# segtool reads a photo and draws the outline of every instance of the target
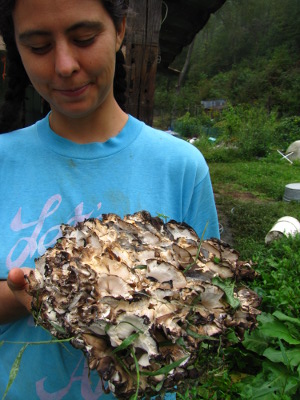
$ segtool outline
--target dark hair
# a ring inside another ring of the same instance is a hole
[[[20,128],[24,126],[23,117],[23,109],[26,89],[30,83],[29,79],[23,65],[15,42],[12,14],[16,0],[0,0],[0,35],[2,35],[6,48],[7,69],[6,73],[7,87],[4,98],[4,102],[1,107],[0,112],[0,133],[8,132]],[[124,110],[126,99],[126,81],[125,60],[122,52],[120,49],[116,55],[116,67],[114,81],[114,95],[120,107]],[[116,29],[119,30],[121,24],[128,8],[128,0],[99,0],[103,5],[111,17]],[[49,108],[45,106],[46,112]]]

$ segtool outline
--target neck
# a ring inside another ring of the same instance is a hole
[[[118,135],[125,125],[128,119],[128,115],[121,109],[115,101],[113,105],[109,110],[98,110],[88,115],[76,118],[74,117],[68,117],[54,109],[50,112],[49,120],[51,129],[57,134],[76,143],[83,144],[95,142],[104,142],[113,137]]]

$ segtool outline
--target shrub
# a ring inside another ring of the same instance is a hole
[[[175,121],[174,126],[175,131],[179,132],[181,135],[187,138],[191,138],[195,136],[198,137],[199,133],[201,129],[201,124],[198,118],[196,117],[191,117],[190,113],[188,111],[186,114],[179,118]]]
[[[207,136],[201,136],[193,145],[198,148],[201,152],[205,158],[208,163],[216,162],[219,163],[230,163],[239,160],[240,156],[238,149],[232,148],[227,147],[217,142],[210,142]]]
[[[223,139],[228,144],[233,144],[238,148],[245,159],[250,159],[254,157],[266,157],[273,144],[273,140],[275,129],[277,125],[276,115],[273,111],[270,115],[262,106],[241,105],[234,107],[229,105],[223,112],[221,121],[217,125],[223,132]]]
[[[285,314],[295,318],[299,316],[300,302],[299,273],[300,275],[300,255],[299,251],[300,241],[300,234],[293,237],[284,237],[279,240],[273,241],[265,252],[257,255],[255,260],[258,266],[258,270],[260,274],[260,279],[256,281],[255,285],[263,297],[263,301],[262,305],[264,309],[270,312],[280,311]]]
[[[297,140],[300,140],[300,117],[298,116],[294,116],[290,117],[282,118],[278,124],[275,130],[275,141],[282,150],[286,150],[288,146],[292,143]]]

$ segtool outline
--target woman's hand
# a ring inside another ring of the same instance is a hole
[[[27,294],[26,290],[28,287],[28,283],[25,278],[25,274],[29,274],[31,270],[30,268],[15,268],[10,271],[8,275],[7,284],[10,289],[14,294],[18,301],[29,311],[30,311],[31,307],[31,298],[32,297]]]
[[[26,291],[28,284],[25,278],[25,274],[29,274],[31,270],[30,268],[15,268],[10,271],[8,276],[7,281],[0,282],[0,324],[9,323],[29,314],[31,307],[31,302],[32,298]]]

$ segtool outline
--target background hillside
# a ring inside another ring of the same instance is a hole
[[[244,106],[264,109],[268,114],[275,113],[277,121],[287,118],[296,118],[300,113],[300,0],[227,0],[225,4],[216,14],[212,15],[208,23],[195,39],[187,72],[179,89],[178,85],[179,75],[165,75],[159,74],[156,86],[156,124],[164,128],[169,125],[188,112],[190,117],[200,116],[202,112],[201,100],[224,99],[232,106]],[[182,71],[189,49],[185,49],[172,66],[176,70]],[[300,127],[297,117],[296,126]]]

